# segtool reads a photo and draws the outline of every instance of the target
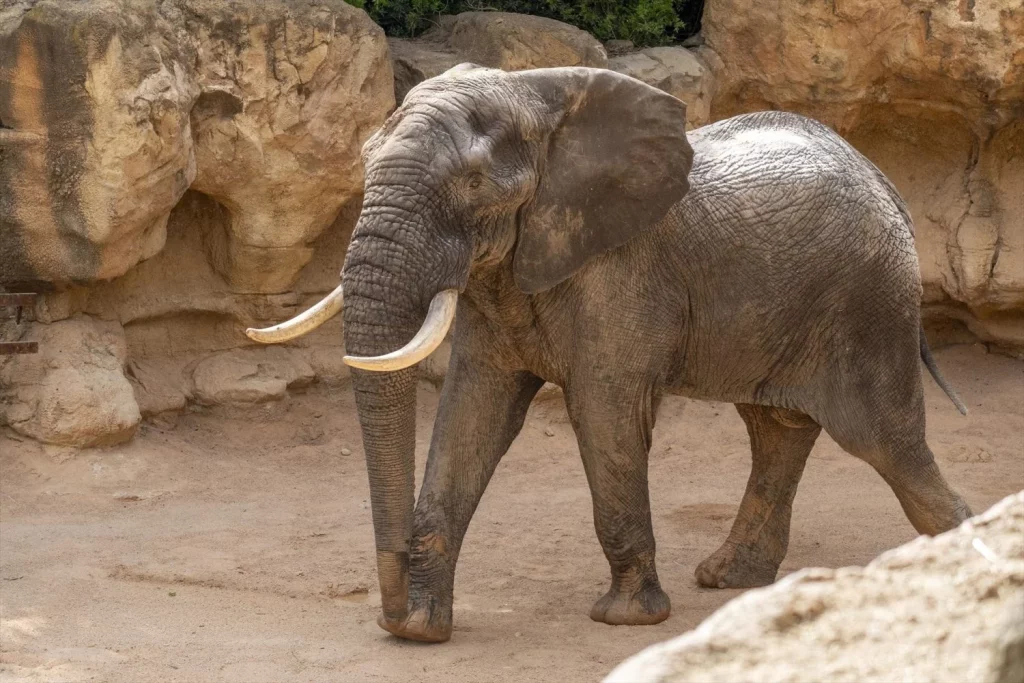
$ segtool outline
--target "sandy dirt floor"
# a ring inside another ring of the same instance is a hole
[[[537,402],[523,431],[496,473],[469,530],[457,573],[454,639],[443,645],[417,645],[388,636],[374,624],[378,609],[367,482],[351,389],[319,386],[301,396],[244,413],[186,413],[174,427],[145,426],[132,444],[101,451],[68,452],[0,436],[0,680],[7,681],[436,681],[595,681],[642,647],[689,629],[740,591],[698,589],[693,568],[724,540],[750,471],[745,427],[732,406],[668,398],[660,411],[650,468],[659,575],[674,604],[672,618],[655,627],[611,627],[589,621],[589,606],[606,590],[608,569],[593,531],[590,498],[573,436],[560,400]],[[938,352],[938,362],[973,411],[963,419],[928,378],[929,440],[948,478],[978,512],[1024,485],[1024,364],[969,346]],[[795,505],[791,545],[781,575],[808,566],[859,565],[915,536],[890,490],[868,466],[841,451],[823,434],[812,453]],[[422,469],[438,392],[427,384],[420,390],[419,473]]]

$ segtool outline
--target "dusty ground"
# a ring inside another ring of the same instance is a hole
[[[0,437],[0,680],[194,681],[449,680],[597,680],[631,653],[690,628],[740,591],[700,590],[692,577],[694,566],[724,540],[748,474],[749,450],[743,424],[731,406],[667,398],[661,410],[650,467],[660,576],[673,602],[673,617],[656,627],[608,627],[588,620],[589,607],[606,589],[607,567],[592,529],[590,499],[570,428],[559,401],[540,402],[489,487],[468,534],[459,567],[453,641],[431,647],[400,641],[378,630],[372,535],[366,478],[350,389],[320,388],[248,414],[185,414],[173,429],[148,426],[132,444],[110,450],[69,453]],[[939,363],[973,411],[963,419],[928,379],[929,436],[946,474],[977,512],[1024,486],[1024,363],[960,346],[937,353]],[[796,501],[791,546],[782,573],[806,566],[861,564],[915,536],[889,489],[868,466],[841,452],[824,434],[814,449]],[[436,399],[434,388],[421,389],[419,454],[421,471]]]

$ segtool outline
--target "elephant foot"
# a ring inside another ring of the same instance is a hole
[[[450,639],[452,631],[452,619],[451,610],[432,609],[427,606],[420,606],[412,609],[403,620],[388,620],[383,614],[378,617],[378,625],[383,629],[394,635],[405,639],[422,642],[437,643],[444,642]]]
[[[751,588],[769,585],[775,581],[778,569],[778,564],[765,559],[756,549],[746,545],[735,545],[728,542],[698,565],[694,575],[701,586],[712,588]]]
[[[653,586],[649,586],[637,592],[627,592],[613,588],[595,603],[589,615],[592,620],[612,625],[653,625],[663,621],[669,617],[671,609],[669,597],[656,582]]]

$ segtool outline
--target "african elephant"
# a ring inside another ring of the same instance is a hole
[[[921,360],[959,408],[965,410],[934,367],[920,324],[921,285],[911,219],[906,205],[883,174],[828,127],[800,116],[776,111],[742,115],[685,133],[685,104],[653,87],[611,71],[582,68],[542,69],[513,73],[463,64],[417,86],[362,150],[367,180],[363,204],[336,291],[295,320],[249,334],[264,343],[295,337],[341,309],[369,475],[382,608],[379,626],[403,638],[443,642],[451,636],[454,569],[470,519],[499,460],[522,427],[529,403],[545,381],[562,387],[592,494],[596,531],[611,568],[611,585],[589,616],[607,624],[654,624],[668,617],[671,602],[658,583],[646,463],[659,401],[665,392],[735,404],[750,434],[754,466],[728,540],[695,570],[702,586],[747,587],[772,583],[787,549],[792,501],[809,452],[822,428],[848,452],[868,462],[888,482],[916,530],[929,535],[952,528],[972,513],[944,480],[926,443]],[[457,320],[421,492],[414,509],[414,424],[417,363],[441,342],[454,316]]]

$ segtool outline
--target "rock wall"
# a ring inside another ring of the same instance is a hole
[[[164,248],[168,215],[189,187],[213,198],[227,211],[227,226],[206,245],[209,259],[234,291],[279,292],[287,290],[311,255],[309,244],[331,223],[342,205],[361,191],[360,146],[393,107],[390,64],[382,31],[362,12],[339,0],[230,3],[217,0],[94,0],[74,3],[43,0],[20,2],[0,12],[0,182],[2,188],[0,251],[4,266],[3,280],[52,285],[95,282],[119,276]]]
[[[821,681],[975,681],[979,683],[1013,683],[1024,680],[1024,491],[1009,497],[954,530],[933,538],[924,536],[880,556],[865,567],[802,570],[769,587],[753,590],[726,604],[694,630],[668,642],[651,647],[623,663],[605,679],[606,683],[717,683],[775,681],[814,683]]]
[[[707,45],[700,51],[714,66],[718,88],[712,106],[712,119],[760,109],[781,109],[800,112],[830,124],[891,177],[910,205],[915,222],[924,284],[925,311],[933,319],[957,319],[979,338],[1019,350],[1024,346],[1024,5],[1018,0],[963,2],[920,0],[824,0],[815,2],[707,0],[703,25]]]
[[[419,40],[387,39],[365,13],[339,0],[274,0],[246,4],[220,0],[18,0],[0,8],[0,287],[44,293],[23,324],[0,318],[0,337],[35,339],[68,354],[0,358],[0,424],[53,444],[100,445],[130,437],[141,418],[172,414],[188,405],[234,404],[277,399],[312,382],[344,379],[339,319],[305,338],[279,348],[253,348],[243,328],[288,318],[333,288],[361,202],[360,145],[414,85],[463,61],[508,69],[577,65],[612,68],[686,100],[690,128],[742,111],[776,107],[799,111],[828,121],[892,176],[913,207],[925,282],[926,313],[935,321],[956,321],[950,338],[988,341],[1024,350],[1024,10],[1012,0],[998,0],[982,7],[909,1],[793,3],[709,0],[704,25],[706,44],[694,50],[679,46],[635,50],[623,40],[603,45],[583,31],[549,19],[494,12],[472,12],[445,18]],[[434,380],[443,375],[446,355],[440,351],[423,369]],[[74,382],[106,387],[107,393],[63,392]],[[76,422],[92,405],[98,418],[94,425]],[[81,365],[107,379],[69,372]]]
[[[360,147],[394,107],[391,64],[383,31],[362,12],[340,0],[273,0],[253,4],[218,0],[95,0],[73,3],[46,0],[7,3],[0,12],[0,287],[45,293],[25,324],[4,323],[4,337],[40,340],[40,356],[0,357],[0,423],[45,442],[89,446],[129,439],[141,417],[179,410],[190,401],[204,405],[268,400],[311,382],[317,370],[324,380],[344,375],[339,363],[324,356],[341,342],[337,323],[290,348],[245,351],[244,326],[287,317],[334,287],[361,195]]]

